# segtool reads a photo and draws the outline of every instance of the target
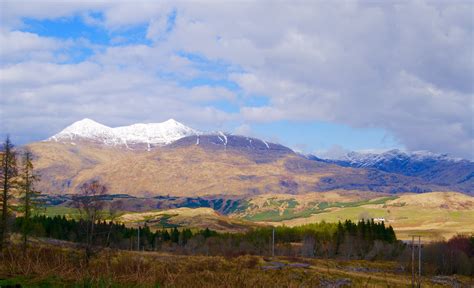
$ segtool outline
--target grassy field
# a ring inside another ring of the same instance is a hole
[[[385,204],[387,201],[397,199],[397,196],[391,196],[389,197],[382,197],[374,199],[367,199],[355,201],[335,202],[329,202],[325,201],[319,202],[310,202],[304,206],[297,201],[293,198],[282,200],[276,200],[270,198],[268,202],[264,204],[264,208],[262,212],[251,213],[244,216],[244,219],[257,222],[266,221],[270,221],[272,222],[289,220],[301,218],[307,218],[315,214],[325,213],[331,210],[331,208],[344,208],[359,207],[369,205]],[[303,206],[302,208],[298,206]]]
[[[79,216],[79,213],[77,209],[68,207],[60,206],[48,206],[43,213],[39,213],[45,215],[49,217],[60,216],[64,216],[68,217],[75,218]]]
[[[30,249],[26,256],[17,248],[10,250],[0,263],[0,286],[20,284],[24,287],[408,287],[410,283],[410,276],[407,269],[401,272],[399,263],[382,261],[349,261],[291,257],[293,258],[277,257],[271,259],[259,256],[243,256],[227,258],[216,256],[187,256],[173,255],[155,252],[103,251],[87,263],[83,259],[79,251],[64,247],[43,246]],[[424,275],[421,284],[426,287],[449,287],[450,285],[437,284],[436,276]],[[459,285],[469,285],[469,279],[462,277],[449,277],[444,280]]]

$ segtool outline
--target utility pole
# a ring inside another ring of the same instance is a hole
[[[140,251],[140,226],[138,226],[138,231],[137,229],[138,233],[137,231],[138,236],[137,241],[137,250]]]
[[[414,242],[415,237],[413,234],[412,239],[412,256],[411,260],[412,272],[412,280],[411,284],[412,288],[416,287],[415,286],[415,268],[414,263],[415,259]]]
[[[418,259],[419,257],[418,266],[419,270],[418,277],[418,288],[422,287],[421,286],[421,236],[418,236],[419,239],[418,244],[418,253],[419,251]]]
[[[275,244],[275,228],[273,228],[272,233],[272,257],[276,256],[275,255],[275,246],[274,248]]]
[[[416,282],[416,287],[420,288],[421,286],[421,260],[422,254],[421,250],[422,248],[421,239],[421,235],[408,235],[412,237],[411,244],[412,253],[411,258],[412,278],[412,285],[410,285],[414,288]],[[418,237],[418,242],[417,246],[418,250],[418,274],[415,273],[415,245],[415,237]]]

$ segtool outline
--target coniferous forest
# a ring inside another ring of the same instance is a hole
[[[208,229],[198,230],[171,228],[153,231],[147,226],[136,228],[127,227],[123,224],[106,221],[96,223],[93,237],[93,245],[100,247],[105,247],[128,250],[139,250],[156,251],[160,250],[196,254],[236,256],[245,254],[262,255],[270,255],[272,251],[273,228],[275,235],[275,254],[284,256],[331,257],[338,257],[350,259],[365,259],[369,254],[372,259],[381,258],[389,259],[397,255],[400,251],[401,244],[397,240],[394,232],[391,226],[386,227],[383,222],[377,224],[372,220],[360,221],[356,223],[349,220],[342,223],[327,223],[323,222],[295,227],[265,227],[254,229],[244,233],[218,233]],[[32,229],[30,233],[35,236],[82,243],[86,241],[85,228],[89,225],[83,220],[68,219],[64,216],[47,217],[43,216],[35,216],[30,219]],[[15,221],[14,230],[20,232],[25,218],[19,217]],[[378,248],[381,244],[383,249]]]

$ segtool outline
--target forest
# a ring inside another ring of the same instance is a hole
[[[262,255],[270,255],[272,251],[273,229],[275,237],[275,254],[287,256],[303,256],[312,257],[316,256],[333,257],[339,256],[351,259],[364,259],[372,251],[371,258],[386,258],[398,252],[401,244],[397,240],[392,227],[386,227],[383,222],[377,224],[372,220],[353,222],[348,220],[342,223],[327,223],[323,222],[294,227],[264,227],[250,230],[244,233],[218,233],[209,229],[197,230],[172,228],[152,230],[147,226],[136,228],[127,227],[123,224],[104,220],[95,224],[92,239],[92,246],[129,250],[164,251],[192,254],[236,256],[245,254]],[[47,217],[43,216],[35,216],[30,219],[30,235],[81,243],[85,243],[88,234],[86,229],[92,224],[82,220],[68,219],[64,216]],[[19,232],[25,226],[23,217],[15,218],[14,231]],[[384,246],[383,252],[373,250],[381,244]]]

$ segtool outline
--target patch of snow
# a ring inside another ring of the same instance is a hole
[[[199,145],[200,141],[199,135],[197,135],[196,144],[197,145]]]
[[[227,137],[223,132],[219,131],[218,133],[223,137],[224,141],[223,140],[225,147],[227,145],[228,141]],[[220,137],[219,138],[220,140]]]
[[[426,151],[416,151],[410,152],[402,151],[397,149],[390,150],[378,153],[373,151],[369,152],[358,152],[352,151],[345,154],[339,157],[331,158],[329,159],[334,160],[345,161],[351,164],[351,166],[364,167],[373,167],[380,163],[381,163],[393,160],[406,161],[409,159],[412,161],[439,160],[455,162],[464,160],[460,158],[454,158],[450,157],[446,154],[438,154]]]
[[[269,145],[266,141],[262,140],[261,141],[266,145],[267,149],[270,149]]]

